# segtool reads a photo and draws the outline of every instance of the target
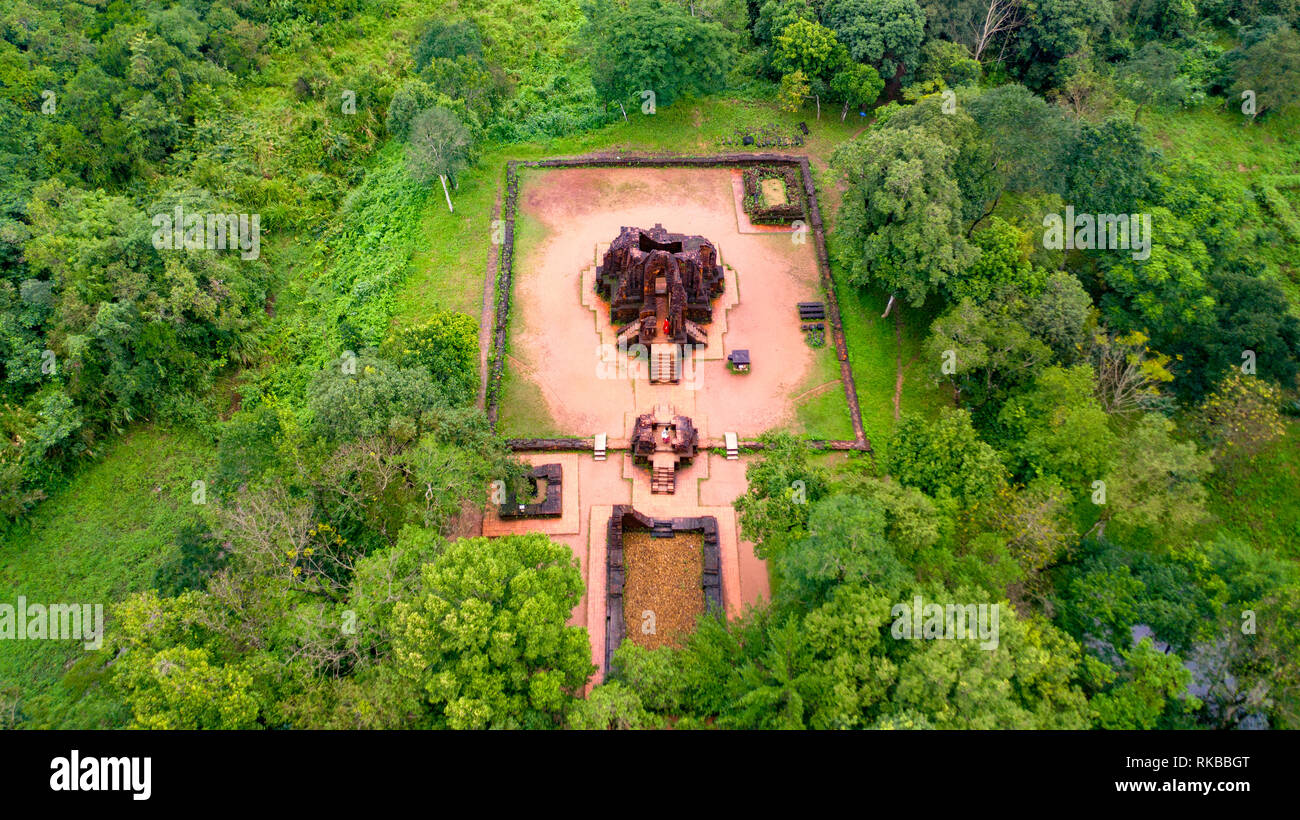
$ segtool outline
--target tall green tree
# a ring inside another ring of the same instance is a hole
[[[436,177],[441,181],[449,211],[454,211],[447,185],[448,178],[455,184],[458,174],[469,164],[472,154],[472,141],[468,130],[450,110],[440,106],[435,106],[418,113],[411,123],[407,146],[407,159],[411,174],[418,182],[428,182]]]
[[[1016,58],[1025,83],[1032,88],[1040,90],[1057,85],[1065,78],[1059,75],[1060,69],[1070,56],[1081,53],[1092,43],[1101,39],[1101,34],[1113,20],[1114,4],[1109,0],[1025,0],[1024,5],[1026,16],[1025,24],[1016,32]]]
[[[1199,235],[1192,226],[1164,207],[1155,207],[1150,212],[1149,254],[1139,260],[1133,253],[1120,250],[1103,252],[1101,264],[1110,293],[1103,296],[1102,303],[1115,326],[1149,332],[1155,348],[1167,351],[1182,350],[1188,337],[1196,338],[1215,323],[1215,297],[1206,278],[1215,263]]]
[[[473,538],[456,541],[421,570],[420,586],[412,599],[394,605],[394,654],[399,671],[418,685],[437,725],[449,728],[542,728],[557,725],[594,668],[586,629],[565,625],[584,591],[577,561],[568,548],[538,533],[490,539]]]
[[[1153,645],[1148,637],[1131,650],[1120,650],[1125,664],[1124,678],[1111,689],[1095,696],[1091,702],[1099,728],[1115,730],[1155,729],[1166,712],[1194,711],[1202,705],[1197,698],[1185,695],[1193,677],[1178,655],[1160,652]]]
[[[1001,181],[994,163],[993,149],[972,118],[959,103],[955,110],[949,108],[947,97],[937,94],[928,94],[912,105],[898,108],[879,124],[882,129],[920,128],[936,138],[944,145],[955,152],[951,167],[951,173],[958,186],[962,202],[961,218],[967,239],[975,227],[995,209],[1001,193]]]
[[[816,101],[818,118],[820,118],[820,104],[822,95],[827,92],[829,81],[839,67],[847,63],[846,52],[836,39],[834,32],[816,22],[800,19],[787,26],[774,40],[773,66],[785,76],[800,74],[808,81],[809,89]]]
[[[642,92],[653,92],[656,106],[668,106],[684,94],[712,92],[722,86],[732,49],[732,37],[721,25],[694,17],[680,5],[654,0],[631,0],[625,5],[606,0],[597,0],[586,8],[588,22],[582,40],[589,44],[588,58],[593,82],[600,100],[620,104],[633,101],[643,105]]]
[[[807,536],[790,546],[778,559],[782,582],[780,593],[783,599],[804,608],[819,605],[837,585],[850,582],[867,583],[888,590],[898,589],[910,576],[885,537],[887,519],[881,502],[845,494],[837,494],[819,502],[811,511]]]
[[[922,305],[927,296],[959,273],[973,260],[977,252],[965,241],[962,220],[963,202],[953,169],[956,152],[927,131],[917,128],[873,130],[836,149],[832,163],[847,179],[848,186],[840,211],[836,250],[854,285],[870,285],[905,298],[914,306]]]
[[[1160,43],[1152,42],[1143,46],[1119,71],[1119,88],[1136,103],[1133,123],[1137,123],[1144,107],[1164,108],[1184,105],[1195,99],[1190,79],[1181,72],[1182,55]]]
[[[1121,118],[1113,117],[1100,124],[1084,123],[1068,157],[1065,187],[1077,213],[1104,214],[1136,214],[1151,194],[1151,176],[1160,161],[1160,153],[1147,145],[1139,126]]]
[[[982,307],[968,298],[950,307],[931,324],[931,332],[925,343],[925,357],[934,369],[936,379],[947,378],[953,385],[955,396],[981,416],[981,421],[987,421],[985,414],[994,411],[1012,390],[1030,380],[1052,357],[1051,349],[1020,318],[1030,302],[1015,287],[1000,286]]]
[[[1103,524],[1110,524],[1109,531],[1128,533],[1168,547],[1178,547],[1180,537],[1193,531],[1207,519],[1205,507],[1207,495],[1203,480],[1211,470],[1209,456],[1199,452],[1194,442],[1181,442],[1174,439],[1175,424],[1159,414],[1150,413],[1143,416],[1124,437],[1116,449],[1114,463],[1106,481],[1105,504],[1101,506]]]
[[[845,119],[851,107],[864,107],[872,105],[879,96],[884,86],[884,82],[873,67],[857,63],[851,63],[838,70],[832,78],[830,84],[831,92],[838,98],[844,100],[841,115],[841,122]]]
[[[1006,448],[1015,461],[1017,474],[1025,478],[1056,476],[1078,498],[1090,492],[1091,483],[1105,474],[1117,439],[1109,427],[1108,418],[1094,395],[1095,383],[1092,367],[1084,364],[1068,368],[1050,367],[1039,373],[1029,389],[1011,398],[999,412],[999,423],[1006,432]]]
[[[1045,287],[1047,273],[1029,262],[1030,243],[1028,235],[1012,224],[998,217],[994,217],[971,236],[972,244],[979,249],[979,255],[960,275],[950,280],[946,288],[954,302],[969,298],[977,304],[983,304],[1007,286],[1014,287],[1028,299],[1036,299]]]
[[[1077,138],[1076,127],[1063,116],[1061,110],[1019,83],[1008,83],[983,92],[962,103],[983,133],[992,153],[992,163],[1005,189],[1021,193],[1033,191],[1061,192],[1066,163]]]
[[[936,419],[927,421],[917,416],[905,416],[889,440],[881,466],[893,477],[904,485],[914,487],[932,496],[948,496],[968,504],[990,496],[1005,483],[1006,475],[999,452],[980,438],[973,426],[969,412],[944,408]]]
[[[735,501],[742,534],[756,544],[756,553],[762,558],[773,558],[780,555],[792,541],[800,539],[806,531],[812,506],[828,493],[829,478],[825,470],[812,463],[810,449],[806,443],[788,434],[768,432],[761,440],[764,445],[761,457],[746,467],[747,492]]]
[[[839,44],[834,32],[818,23],[803,19],[797,19],[774,37],[774,67],[783,74],[802,69],[806,76],[819,78],[828,74],[834,68]]]
[[[847,47],[853,60],[873,65],[895,88],[902,77],[918,66],[925,27],[925,13],[915,0],[826,0],[822,10],[822,19]]]
[[[1243,94],[1248,91],[1254,94],[1256,102],[1256,115],[1263,115],[1295,105],[1300,99],[1300,36],[1290,25],[1283,25],[1270,35],[1245,48],[1235,66],[1235,79],[1231,87],[1231,104],[1239,105]]]

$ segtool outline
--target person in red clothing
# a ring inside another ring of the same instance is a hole
[[[670,332],[670,321],[666,318],[663,323],[663,335],[668,336]]]

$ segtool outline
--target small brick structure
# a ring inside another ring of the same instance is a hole
[[[639,529],[669,537],[678,533],[699,532],[703,535],[703,565],[701,583],[707,612],[720,614],[724,612],[721,578],[721,561],[717,519],[711,516],[655,519],[638,512],[630,505],[615,505],[607,525],[606,544],[607,581],[606,594],[606,640],[604,669],[612,670],[612,655],[626,636],[623,601],[626,572],[624,557],[623,535],[625,531]]]
[[[766,165],[745,168],[742,173],[744,191],[743,208],[752,224],[784,225],[806,217],[802,187],[797,167],[786,165]],[[780,179],[788,201],[778,204],[768,204],[762,189],[763,180]]]
[[[499,507],[499,516],[503,519],[549,517],[560,517],[562,513],[562,465],[556,463],[536,465],[529,475],[530,481],[534,486],[540,481],[545,481],[545,493],[541,501],[529,504],[519,504],[513,490],[508,490],[506,499]]]
[[[634,463],[645,463],[650,465],[652,472],[651,489],[653,493],[671,494],[675,492],[675,477],[677,468],[688,463],[698,455],[699,433],[692,420],[688,417],[674,413],[667,406],[658,405],[653,413],[645,413],[638,416],[629,443],[629,449]]]

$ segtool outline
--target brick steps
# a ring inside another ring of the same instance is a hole
[[[650,380],[651,384],[674,384],[679,382],[677,345],[651,345]]]
[[[653,468],[651,480],[651,492],[657,494],[670,494],[675,493],[675,470],[669,466],[657,466]]]
[[[724,435],[724,442],[726,450],[726,460],[738,460],[739,452],[739,444],[737,434],[733,432],[726,432]]]

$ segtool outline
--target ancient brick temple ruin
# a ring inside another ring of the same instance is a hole
[[[708,335],[700,325],[712,322],[712,300],[723,293],[724,279],[716,247],[703,237],[669,233],[659,223],[652,228],[622,227],[619,235],[610,245],[597,269],[596,288],[611,303],[611,321],[620,327],[618,336],[620,344],[706,344]]]
[[[675,475],[677,467],[694,459],[698,452],[699,434],[690,418],[677,414],[665,405],[658,405],[653,412],[639,415],[632,433],[629,446],[634,462],[648,463],[652,469],[651,484],[651,493],[674,493],[676,488]]]

